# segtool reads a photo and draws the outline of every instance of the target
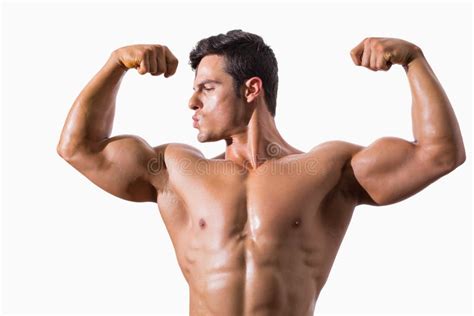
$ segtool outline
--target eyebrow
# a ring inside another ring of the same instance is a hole
[[[199,87],[201,87],[206,84],[211,83],[218,84],[222,84],[222,82],[217,80],[214,80],[208,79],[203,81],[196,85]],[[194,90],[197,88],[193,87],[193,91]]]

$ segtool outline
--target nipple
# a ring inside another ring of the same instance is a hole
[[[206,225],[206,221],[205,223],[204,219],[201,218],[199,221],[199,225],[201,229],[204,229]]]
[[[293,228],[298,228],[300,226],[301,222],[301,221],[300,219],[296,219],[292,224]]]

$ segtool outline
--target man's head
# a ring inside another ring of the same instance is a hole
[[[276,59],[271,48],[265,44],[260,36],[238,30],[235,30],[200,40],[190,54],[190,65],[195,72],[194,93],[189,102],[189,107],[197,112],[195,116],[200,120],[196,124],[199,130],[198,140],[202,142],[219,140],[239,132],[245,128],[256,105],[263,104],[271,115],[275,116],[276,101],[278,85],[278,68]]]

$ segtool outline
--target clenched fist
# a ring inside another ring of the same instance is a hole
[[[123,47],[114,51],[111,58],[121,66],[127,70],[133,68],[135,68],[141,75],[148,73],[155,76],[163,74],[166,77],[173,75],[176,71],[178,64],[178,60],[165,45],[132,45],[130,46]]]
[[[356,65],[368,68],[374,71],[381,70],[385,71],[389,70],[392,64],[399,64],[403,66],[406,66],[417,57],[422,56],[422,52],[420,48],[413,44],[404,40],[393,38],[374,38],[365,39],[353,49],[351,50],[350,54],[352,59]]]

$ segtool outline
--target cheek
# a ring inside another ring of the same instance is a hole
[[[206,104],[204,113],[207,122],[211,123],[215,126],[227,126],[233,124],[236,118],[237,113],[235,107],[235,100],[227,96],[221,96],[217,95],[215,96],[209,97]]]

